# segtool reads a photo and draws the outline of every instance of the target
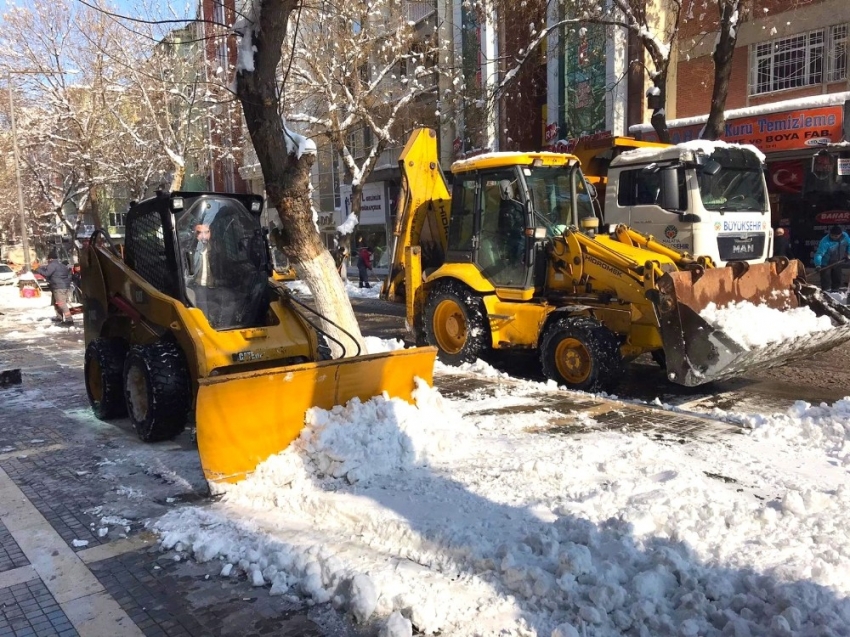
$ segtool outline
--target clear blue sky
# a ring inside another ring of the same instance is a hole
[[[136,0],[86,0],[91,4],[97,4],[102,6],[109,5],[119,13],[130,16],[134,16],[138,13]],[[184,9],[186,12],[186,17],[193,16],[195,11],[196,3],[188,0],[177,0],[171,3],[175,10]],[[0,13],[5,12],[9,6],[32,6],[34,3],[30,0],[0,0]],[[152,0],[151,3],[155,5],[157,1],[165,8],[169,5],[169,0]]]

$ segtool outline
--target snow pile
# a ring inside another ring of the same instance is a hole
[[[764,305],[756,305],[743,301],[720,308],[712,301],[700,313],[700,317],[713,326],[717,327],[746,349],[757,348],[798,338],[814,333],[833,329],[832,321],[826,316],[818,317],[809,307],[801,307],[784,310],[775,309]]]
[[[759,439],[780,439],[803,449],[818,448],[841,461],[844,466],[850,466],[850,397],[846,397],[830,406],[825,404],[815,406],[803,401],[798,401],[783,414],[764,415],[758,414],[727,414],[725,419],[736,421],[753,430],[752,435]]]
[[[259,508],[274,506],[278,488],[296,485],[301,481],[344,479],[348,484],[367,483],[376,475],[385,475],[417,465],[428,466],[430,458],[448,452],[457,441],[451,430],[445,428],[442,433],[424,425],[430,417],[442,418],[440,394],[420,382],[414,393],[418,405],[411,405],[402,400],[377,397],[363,403],[357,398],[351,400],[346,407],[337,406],[329,411],[313,407],[307,413],[305,426],[300,436],[288,449],[260,464],[251,479],[228,488],[228,497]],[[312,488],[302,483],[298,488],[306,492]]]
[[[457,403],[421,386],[415,407],[381,398],[328,411],[312,410],[305,433],[288,449],[260,466],[253,476],[228,490],[223,502],[204,508],[183,508],[157,521],[164,548],[191,552],[199,561],[222,560],[222,577],[243,576],[278,593],[336,605],[360,623],[377,619],[385,635],[408,624],[419,633],[457,636],[519,634],[543,636],[845,634],[850,621],[850,497],[846,469],[831,465],[816,447],[800,453],[780,439],[755,435],[783,423],[780,415],[731,444],[673,444],[640,435],[598,430],[592,418],[575,413],[575,425],[589,430],[581,436],[549,435],[544,412],[510,411],[511,393],[481,394]],[[830,408],[797,407],[786,414],[788,431],[817,425],[838,443],[838,425],[850,412],[850,398]],[[771,495],[760,495],[747,486],[756,481],[770,485]]]
[[[15,285],[5,285],[0,287],[0,311],[7,309],[24,309],[33,310],[37,316],[42,316],[42,309],[50,307],[51,296],[49,292],[42,292],[40,297],[21,297],[19,288]]]

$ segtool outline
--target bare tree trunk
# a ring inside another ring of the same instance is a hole
[[[356,355],[358,347],[365,353],[365,345],[349,300],[332,258],[323,245],[312,221],[312,209],[310,195],[310,170],[316,156],[304,153],[299,157],[287,150],[277,91],[276,74],[290,14],[298,4],[297,0],[262,0],[260,22],[253,36],[254,51],[254,72],[241,71],[237,77],[237,94],[242,104],[247,126],[262,169],[268,199],[277,209],[282,224],[281,247],[300,277],[312,292],[317,311],[332,320],[355,337],[356,344],[327,323],[322,326],[329,333],[344,343],[346,356]],[[341,355],[340,349],[331,343],[335,355]]]
[[[671,138],[668,126],[666,120],[666,112],[667,74],[666,69],[653,78],[654,88],[660,91],[653,98],[658,100],[653,107],[653,112],[650,119],[650,122],[657,135],[660,142],[670,144]]]
[[[716,140],[723,136],[725,129],[725,108],[727,99],[734,52],[736,46],[738,25],[740,18],[741,0],[718,0],[720,11],[720,28],[718,40],[712,55],[714,66],[714,80],[710,111],[707,121],[702,133],[702,139]]]
[[[171,192],[179,191],[182,187],[185,175],[185,165],[178,164],[174,163],[173,166],[173,172],[172,181],[170,187]]]

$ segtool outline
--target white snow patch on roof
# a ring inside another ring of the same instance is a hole
[[[850,100],[850,92],[842,92],[782,101],[738,109],[725,110],[725,118],[729,120],[801,109],[812,109],[826,106],[843,105],[846,100]],[[668,121],[668,127],[676,128],[706,123],[708,114],[686,118],[682,118]],[[639,133],[653,132],[652,124],[637,124],[629,127],[629,132],[633,134]]]

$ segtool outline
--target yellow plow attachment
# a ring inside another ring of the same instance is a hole
[[[284,449],[298,436],[303,427],[307,410],[312,407],[328,409],[357,397],[363,401],[386,392],[391,398],[400,398],[412,403],[415,376],[432,385],[436,348],[421,347],[377,354],[218,376],[200,379],[196,407],[197,439],[202,466],[207,480],[213,482],[237,482],[252,472],[259,463]]]
[[[678,384],[693,386],[744,374],[751,369],[774,367],[832,348],[850,339],[850,308],[837,303],[815,286],[806,284],[804,267],[796,260],[779,259],[756,265],[735,263],[723,268],[711,269],[698,268],[666,274],[657,281],[658,295],[656,303],[665,355],[668,379]],[[749,350],[719,328],[710,324],[699,315],[713,301],[719,308],[741,300],[785,311],[800,306],[808,306],[818,316],[829,316],[835,328]]]

